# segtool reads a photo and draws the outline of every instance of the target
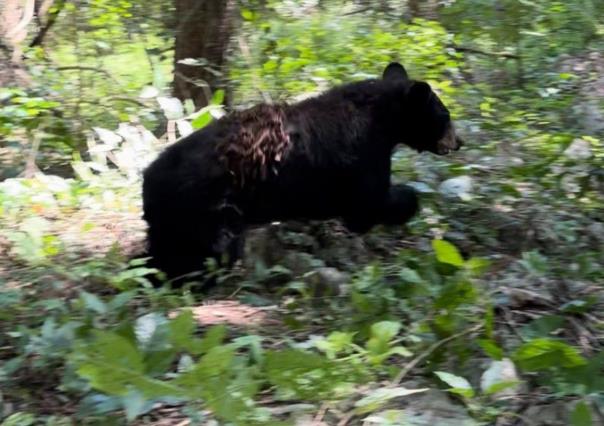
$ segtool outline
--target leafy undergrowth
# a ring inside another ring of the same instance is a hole
[[[161,144],[144,131],[123,125],[118,133],[97,129],[100,141],[89,148],[94,162],[75,161],[76,179],[39,175],[32,179],[9,179],[0,184],[0,412],[5,425],[153,424],[158,425],[219,424],[255,425],[264,424],[518,425],[523,424],[597,425],[604,421],[604,315],[604,224],[602,220],[602,167],[604,149],[598,139],[539,133],[512,144],[475,143],[454,158],[442,159],[403,152],[395,157],[398,177],[411,182],[423,193],[423,213],[404,229],[378,229],[363,238],[350,234],[336,222],[275,224],[249,233],[245,261],[232,271],[217,271],[221,285],[204,295],[185,289],[152,289],[147,276],[154,272],[127,258],[143,249],[144,224],[140,219],[139,172]],[[210,120],[215,106],[175,125],[183,133]]]

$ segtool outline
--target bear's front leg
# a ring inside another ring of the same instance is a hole
[[[215,228],[206,217],[193,217],[183,214],[172,221],[166,222],[150,221],[148,232],[148,254],[151,258],[149,266],[157,268],[165,273],[168,279],[177,286],[189,280],[193,280],[203,274],[205,260],[213,255],[211,243],[215,234]]]
[[[368,232],[371,228],[378,224],[389,225],[402,225],[412,218],[419,211],[419,201],[416,191],[411,187],[404,185],[392,185],[388,191],[387,196],[360,203],[353,213],[344,217],[344,224],[350,231],[361,234]]]
[[[364,175],[359,185],[354,185],[355,190],[351,191],[350,198],[343,220],[344,225],[352,232],[363,234],[367,232],[374,226],[379,223],[383,211],[389,200],[389,163],[386,163],[380,168],[373,169]]]
[[[406,185],[399,184],[390,186],[388,198],[378,218],[379,223],[386,225],[402,225],[412,218],[419,210],[419,199],[416,190],[411,187]]]
[[[213,256],[217,261],[219,265],[230,268],[243,256],[244,241],[245,223],[242,211],[234,204],[229,203],[225,201],[216,211],[219,225],[217,228],[212,246]]]

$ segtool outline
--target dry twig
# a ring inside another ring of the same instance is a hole
[[[399,385],[401,381],[405,378],[410,371],[427,358],[434,352],[441,347],[450,342],[457,339],[480,330],[484,327],[484,323],[480,323],[459,333],[453,335],[439,341],[430,346],[427,350],[423,352],[406,365],[389,385],[389,387],[394,387]]]

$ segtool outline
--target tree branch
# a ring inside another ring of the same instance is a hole
[[[40,29],[29,45],[30,47],[34,47],[42,44],[46,35],[53,25],[56,23],[57,19],[65,4],[65,0],[58,0],[54,9],[49,15],[48,19],[45,24]],[[39,13],[38,18],[41,23],[41,15],[45,14],[44,5],[42,6],[38,12]],[[46,9],[47,11],[50,5],[46,5]]]
[[[520,55],[504,52],[489,52],[474,48],[459,46],[451,43],[448,47],[460,52],[464,52],[476,54],[485,56],[505,58],[508,59],[520,59]]]
[[[89,71],[99,73],[114,81],[116,81],[114,77],[106,71],[102,69],[89,66],[78,66],[75,65],[71,66],[66,66],[56,67],[55,70],[58,71]]]

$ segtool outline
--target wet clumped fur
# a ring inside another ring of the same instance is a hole
[[[265,180],[270,173],[277,174],[276,166],[282,159],[291,145],[291,141],[286,129],[285,105],[279,104],[274,105],[266,104],[261,104],[233,114],[232,118],[236,131],[219,143],[216,149],[220,159],[231,174],[236,186],[243,187],[258,181]]]

